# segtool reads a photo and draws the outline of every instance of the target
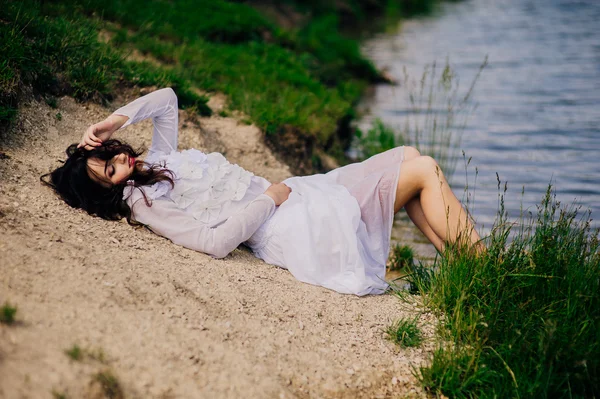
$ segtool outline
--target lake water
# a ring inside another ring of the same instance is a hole
[[[518,217],[521,206],[534,212],[551,181],[556,189],[558,199],[565,203],[576,201],[592,211],[592,218],[600,218],[600,0],[571,1],[547,0],[473,0],[442,5],[439,15],[403,22],[397,32],[379,35],[366,43],[363,51],[380,67],[387,67],[392,75],[400,77],[404,67],[414,77],[420,76],[425,66],[435,61],[442,65],[447,57],[465,90],[487,54],[490,63],[483,71],[474,91],[474,102],[478,105],[469,119],[461,145],[468,157],[472,157],[470,173],[474,175],[474,166],[478,168],[474,212],[478,227],[486,230],[494,221],[498,206],[497,172],[508,185],[506,204],[510,217]],[[406,90],[401,87],[377,86],[373,97],[365,101],[370,111],[363,123],[377,116],[390,125],[401,126],[410,111]],[[461,198],[464,191],[464,169],[459,162],[453,181],[454,192]]]

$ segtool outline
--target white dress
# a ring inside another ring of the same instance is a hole
[[[154,128],[152,144],[146,161],[168,167],[175,175],[175,188],[164,182],[142,188],[152,205],[147,207],[140,190],[128,185],[124,191],[124,198],[132,209],[134,219],[176,243],[218,257],[224,257],[241,243],[250,247],[255,255],[267,262],[287,269],[299,280],[345,293],[360,295],[384,293],[388,285],[385,281],[385,267],[389,251],[395,189],[403,156],[403,146],[375,156],[361,163],[351,164],[324,174],[289,178],[283,182],[293,190],[288,199],[279,207],[263,192],[271,185],[267,180],[230,163],[219,153],[206,154],[194,149],[177,152],[177,99],[172,89],[162,89],[140,98],[114,112],[130,117],[124,126],[152,117]]]

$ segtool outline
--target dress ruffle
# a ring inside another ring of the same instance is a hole
[[[206,154],[196,149],[190,149],[179,152],[174,151],[169,154],[159,153],[152,153],[147,157],[146,162],[163,166],[173,172],[175,184],[173,189],[168,182],[159,182],[152,185],[143,187],[144,192],[149,200],[166,199],[171,201],[179,208],[189,213],[196,219],[207,224],[212,224],[219,221],[224,204],[233,201],[239,201],[244,197],[250,185],[253,174],[234,164],[229,163],[221,153]],[[124,197],[131,195],[131,189],[125,189]]]

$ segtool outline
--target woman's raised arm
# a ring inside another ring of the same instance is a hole
[[[171,88],[164,88],[141,97],[118,109],[106,119],[89,127],[84,134],[78,147],[84,147],[88,149],[99,146],[104,141],[108,140],[116,130],[149,118],[152,118],[154,128],[151,146],[149,152],[162,152],[167,154],[177,149],[178,133],[178,106],[176,94]]]
[[[164,88],[143,96],[124,106],[116,110],[112,115],[119,115],[128,117],[128,119],[120,128],[124,128],[130,125],[146,119],[151,118],[154,126],[152,142],[149,153],[158,152],[162,152],[167,154],[177,149],[178,135],[178,103],[176,93],[170,88]]]

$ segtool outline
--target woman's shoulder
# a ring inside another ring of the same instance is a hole
[[[150,201],[156,200],[166,195],[172,187],[169,181],[161,181],[150,185],[136,186],[132,184],[126,185],[123,192],[123,199],[127,202],[130,207],[142,199],[146,199]]]

